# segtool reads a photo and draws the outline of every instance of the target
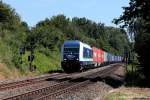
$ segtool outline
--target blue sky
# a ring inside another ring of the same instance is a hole
[[[99,22],[101,22],[108,26],[116,26],[112,23],[112,19],[117,17],[121,15],[123,10],[122,7],[124,6],[128,6],[128,4],[129,0],[4,0],[2,1],[10,5],[11,5],[12,8],[16,9],[16,12],[21,16],[22,20],[27,22],[30,25],[28,26],[33,26],[38,22],[45,19],[45,18],[49,18],[55,15],[62,14],[70,18],[75,17],[85,17],[98,23]]]

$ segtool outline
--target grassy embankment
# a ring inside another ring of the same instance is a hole
[[[55,52],[51,53],[51,55],[50,56],[46,56],[43,54],[39,52],[35,52],[34,54],[35,56],[32,64],[34,65],[32,66],[36,66],[36,72],[37,74],[46,73],[52,71],[54,71],[61,70],[60,63],[60,54],[59,54]],[[29,64],[27,57],[28,59],[29,52],[28,52],[22,57],[23,61],[23,65],[22,66],[28,65],[28,62]],[[28,68],[29,67],[26,67],[26,71]],[[23,67],[22,68],[23,70]]]
[[[105,98],[105,100],[132,100],[134,98],[139,98],[144,97],[142,98],[146,98],[148,97],[144,95],[148,94],[146,92],[148,91],[144,92],[141,92],[145,89],[146,85],[144,77],[137,68],[137,65],[129,64],[128,66],[127,64],[126,73],[126,82],[125,87],[122,87],[118,89],[111,91]],[[150,95],[149,93],[148,98]]]
[[[13,54],[11,48],[1,41],[0,42],[0,80],[7,79],[11,79],[20,77],[21,75],[14,66],[13,62],[12,64]]]
[[[22,64],[19,65],[21,66],[16,67],[14,63],[13,62],[13,57],[14,55],[10,47],[10,46],[7,45],[1,41],[0,42],[0,80],[9,79],[15,79],[20,77],[29,76],[39,75],[45,73],[49,72],[50,71],[54,71],[61,70],[60,63],[60,53],[55,52],[51,52],[51,55],[49,56],[44,55],[43,53],[37,52],[34,53],[35,57],[35,58],[32,64],[35,66],[36,66],[36,71],[32,72],[29,71],[29,65],[28,58],[29,52],[26,52],[22,57]]]

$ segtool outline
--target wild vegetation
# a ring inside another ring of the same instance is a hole
[[[125,27],[129,29],[132,36],[134,36],[135,43],[134,48],[134,50],[138,55],[139,66],[137,66],[139,73],[143,73],[143,76],[144,74],[146,80],[149,81],[150,79],[150,65],[149,61],[150,53],[150,1],[148,0],[130,0],[129,6],[128,7],[124,7],[124,11],[122,16],[121,16],[117,19],[115,21],[116,24],[123,23],[123,26],[121,27]]]
[[[129,42],[127,34],[125,30],[118,28],[117,28],[106,26],[102,23],[97,23],[88,19],[75,17],[71,19],[68,18],[64,15],[59,15],[44,19],[36,24],[35,27],[29,28],[28,24],[27,23],[22,21],[20,17],[15,11],[15,10],[8,5],[0,1],[0,59],[1,63],[5,63],[9,69],[17,68],[22,74],[28,74],[29,68],[28,55],[29,57],[30,53],[35,56],[34,57],[32,64],[36,69],[35,73],[43,73],[47,72],[51,70],[56,70],[61,69],[60,66],[60,51],[62,43],[66,40],[79,40],[86,43],[92,45],[90,46],[95,46],[112,53],[118,55],[124,55],[124,50],[130,48],[129,46]]]

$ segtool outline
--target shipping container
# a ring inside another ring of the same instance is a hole
[[[104,63],[104,51],[100,49],[101,58],[100,62],[101,60],[101,63]]]
[[[98,57],[97,62],[98,60],[98,66],[102,65],[101,64],[101,52],[99,48],[98,51]]]
[[[108,56],[107,58],[108,54],[108,53],[104,51],[104,62],[107,62],[108,60]]]
[[[96,47],[92,47],[93,53],[93,62],[95,66],[97,66],[98,60],[98,49]]]

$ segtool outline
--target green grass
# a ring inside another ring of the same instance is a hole
[[[14,64],[12,63],[13,57],[12,49],[6,44],[0,40],[0,62],[4,63],[10,68],[14,67]]]
[[[35,60],[33,61],[33,65],[36,65],[37,69],[40,73],[43,73],[54,70],[58,70],[60,65],[60,63],[57,58],[53,57],[55,58],[51,57],[51,58],[44,55],[40,53],[36,52],[35,55]]]
[[[36,66],[36,72],[39,73],[46,73],[50,71],[52,71],[61,70],[60,63],[60,59],[59,54],[58,54],[54,52],[50,55],[52,56],[46,56],[43,54],[39,52],[35,52],[34,55],[35,55],[34,59],[32,63],[32,65]],[[29,66],[28,58],[29,52],[26,52],[25,56],[24,54],[23,57],[23,65],[22,65],[24,70],[25,70],[29,69],[28,65]]]
[[[141,98],[146,97],[148,97],[143,94],[144,93],[139,93],[127,91],[126,92],[124,91],[118,91],[120,92],[115,92],[108,94],[105,98],[104,96],[104,100],[134,100],[135,98],[139,98],[138,100],[140,100],[140,98],[143,99]]]
[[[20,74],[24,76],[29,74],[30,73],[29,68],[29,64],[28,59],[29,53],[27,50],[26,53],[24,54],[25,55],[19,56],[18,50],[16,50],[16,54],[18,54],[18,55],[14,55],[13,51],[15,50],[5,43],[0,39],[0,63],[6,64],[4,65],[9,69],[7,70],[11,70],[15,69],[19,71],[19,75]],[[36,66],[37,70],[32,73],[40,74],[47,73],[47,72],[51,72],[59,70],[62,70],[60,66],[60,57],[61,59],[59,51],[48,51],[49,55],[46,56],[45,54],[37,51],[34,52],[35,58],[32,64],[32,65]],[[7,75],[6,71],[7,72],[8,72],[12,73],[10,71],[4,70],[4,72],[2,71],[0,72],[6,73],[6,77]],[[20,62],[22,58],[22,65]],[[19,65],[15,65],[15,63],[17,64]]]
[[[133,64],[129,64],[128,66],[127,64],[127,71],[130,72],[136,72],[138,70],[137,66]]]
[[[145,79],[144,75],[142,75],[138,69],[137,65],[131,65],[131,64],[127,66],[126,79],[126,86],[138,86],[142,87],[146,85],[145,84],[144,81],[145,83]]]
[[[6,44],[8,43],[3,42],[0,37],[0,76],[5,78],[8,79],[15,77],[15,78],[20,76],[20,72],[18,72],[18,70],[16,68],[14,63],[13,62],[13,56],[14,56],[12,48],[8,45]]]
[[[0,62],[6,64],[6,67],[11,70],[12,69],[18,68],[20,73],[20,74],[24,75],[28,75],[30,71],[29,70],[29,64],[28,59],[29,53],[28,51],[23,55],[19,57],[16,57],[14,60],[14,55],[11,47],[4,43],[0,40]],[[41,74],[46,73],[50,71],[53,71],[62,70],[60,66],[60,53],[57,51],[53,52],[49,52],[49,55],[46,56],[46,55],[37,51],[35,53],[34,52],[35,58],[32,64],[33,65],[35,65],[37,69],[32,73],[36,72],[34,73]],[[17,66],[15,66],[15,63],[19,64],[20,58],[22,58],[22,64],[20,64]],[[15,61],[15,62],[14,64],[13,61]],[[19,56],[19,55],[20,54],[16,55]]]
[[[126,100],[127,94],[119,93],[112,93],[110,94],[103,99],[105,100]]]

